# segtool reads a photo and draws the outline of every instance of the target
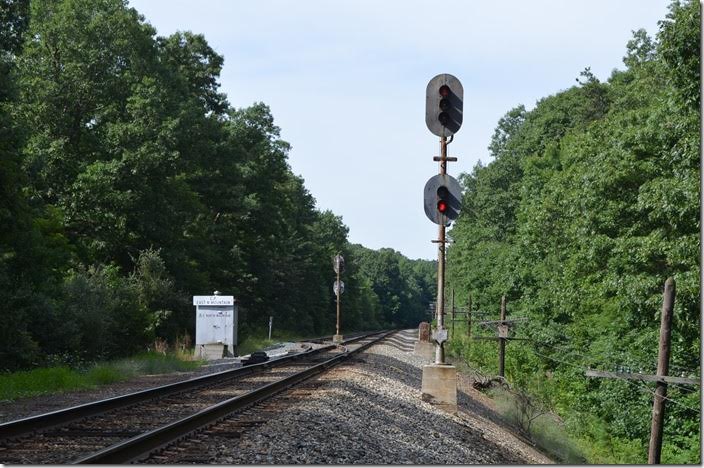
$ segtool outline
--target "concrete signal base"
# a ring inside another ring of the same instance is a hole
[[[414,354],[421,357],[426,360],[430,362],[434,362],[435,356],[435,345],[433,342],[421,341],[416,341],[414,348]]]
[[[334,344],[339,344],[343,342],[343,336],[341,335],[333,335],[333,340],[332,340]]]
[[[443,364],[431,364],[423,366],[422,381],[422,400],[437,406],[442,409],[451,413],[457,412],[457,389],[456,370],[455,366]]]

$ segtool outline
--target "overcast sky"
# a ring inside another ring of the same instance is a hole
[[[464,88],[464,122],[448,152],[460,160],[449,164],[449,173],[470,172],[477,161],[490,162],[487,147],[498,119],[520,103],[532,110],[537,100],[574,85],[580,71],[589,66],[599,79],[606,80],[614,68],[623,68],[622,58],[632,31],[643,27],[653,36],[657,30],[657,22],[665,17],[669,0],[592,0],[583,2],[560,0],[444,1],[350,1],[272,0],[242,1],[220,0],[129,0],[161,36],[185,30],[203,34],[211,46],[225,58],[220,87],[234,107],[245,107],[259,101],[268,104],[285,140],[293,146],[288,159],[294,173],[301,175],[320,209],[329,209],[341,217],[350,230],[349,240],[372,248],[391,247],[411,258],[436,258],[437,227],[424,216],[422,191],[426,180],[439,170],[431,158],[439,152],[438,138],[426,129],[424,115],[426,82],[439,73],[451,73],[460,79]]]

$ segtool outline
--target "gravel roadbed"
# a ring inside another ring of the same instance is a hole
[[[383,344],[373,346],[349,362],[317,377],[324,385],[305,399],[297,399],[288,404],[286,409],[266,422],[247,429],[237,439],[212,437],[205,438],[202,449],[212,464],[530,464],[556,463],[513,434],[510,428],[494,410],[490,399],[473,389],[468,378],[458,373],[458,413],[451,415],[421,400],[422,366],[428,362],[412,353],[418,330],[407,330],[396,334]],[[146,376],[91,390],[21,399],[13,402],[0,402],[0,422],[11,420],[149,388],[231,368],[233,363],[223,361],[203,367],[194,372]],[[273,398],[286,398],[283,394]]]
[[[191,442],[188,451],[198,453],[200,459],[212,464],[507,464],[537,464],[554,462],[512,434],[491,407],[467,383],[458,378],[458,411],[456,415],[449,414],[421,400],[422,367],[426,362],[412,353],[417,330],[409,330],[397,334],[384,344],[374,346],[348,363],[337,367],[316,378],[323,385],[305,398],[298,398],[284,405],[281,410],[264,423],[248,428],[235,438],[218,436],[216,431],[211,431],[207,437],[199,437],[195,448]],[[177,464],[187,462],[168,458],[165,462]],[[270,399],[272,405],[277,398],[286,399],[286,393]],[[171,453],[178,453],[180,449],[175,446]],[[248,413],[256,414],[256,406]]]
[[[95,401],[135,392],[158,386],[187,380],[204,375],[234,368],[234,359],[222,359],[210,363],[190,372],[178,372],[166,374],[148,375],[139,376],[125,381],[98,387],[99,388],[23,398],[12,401],[0,401],[0,423],[10,421]]]

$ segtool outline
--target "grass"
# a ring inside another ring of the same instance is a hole
[[[489,396],[494,400],[498,412],[508,421],[517,427],[521,428],[535,444],[561,463],[572,464],[586,464],[586,458],[577,443],[568,436],[563,423],[554,414],[547,412],[540,414],[536,411],[537,416],[527,428],[526,419],[521,416],[521,401],[512,394],[501,388],[495,388],[489,391]]]
[[[580,443],[569,436],[564,424],[557,416],[550,412],[540,413],[540,409],[532,410],[524,405],[531,399],[521,400],[511,393],[504,389],[496,387],[484,393],[493,400],[500,415],[506,420],[515,426],[522,429],[535,445],[560,463],[573,464],[585,464],[587,457]],[[483,343],[472,343],[471,353],[465,336],[460,335],[446,344],[447,355],[455,358],[458,369],[473,375],[477,374],[479,368],[496,369],[497,364],[492,358],[493,354],[486,351],[493,350]],[[525,417],[536,417],[529,423]]]
[[[141,354],[132,358],[93,365],[84,370],[60,366],[36,369],[5,374],[0,374],[0,401],[11,401],[20,398],[95,388],[99,386],[126,380],[138,375],[160,374],[181,371],[189,371],[198,367],[201,363],[181,354],[164,354],[154,352]]]
[[[241,356],[249,354],[253,352],[267,347],[277,343],[291,341],[298,341],[302,339],[309,338],[309,336],[302,336],[283,331],[277,333],[272,333],[272,339],[268,340],[268,332],[265,334],[253,334],[245,338],[242,342],[238,344],[237,350],[237,354]]]

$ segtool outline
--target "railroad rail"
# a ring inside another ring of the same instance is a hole
[[[0,463],[55,463],[127,463],[227,415],[261,401],[333,366],[355,353],[386,337],[390,332],[377,332],[348,339],[339,346],[330,345],[298,354],[272,359],[266,362],[216,373],[180,382],[6,423],[0,425]]]

